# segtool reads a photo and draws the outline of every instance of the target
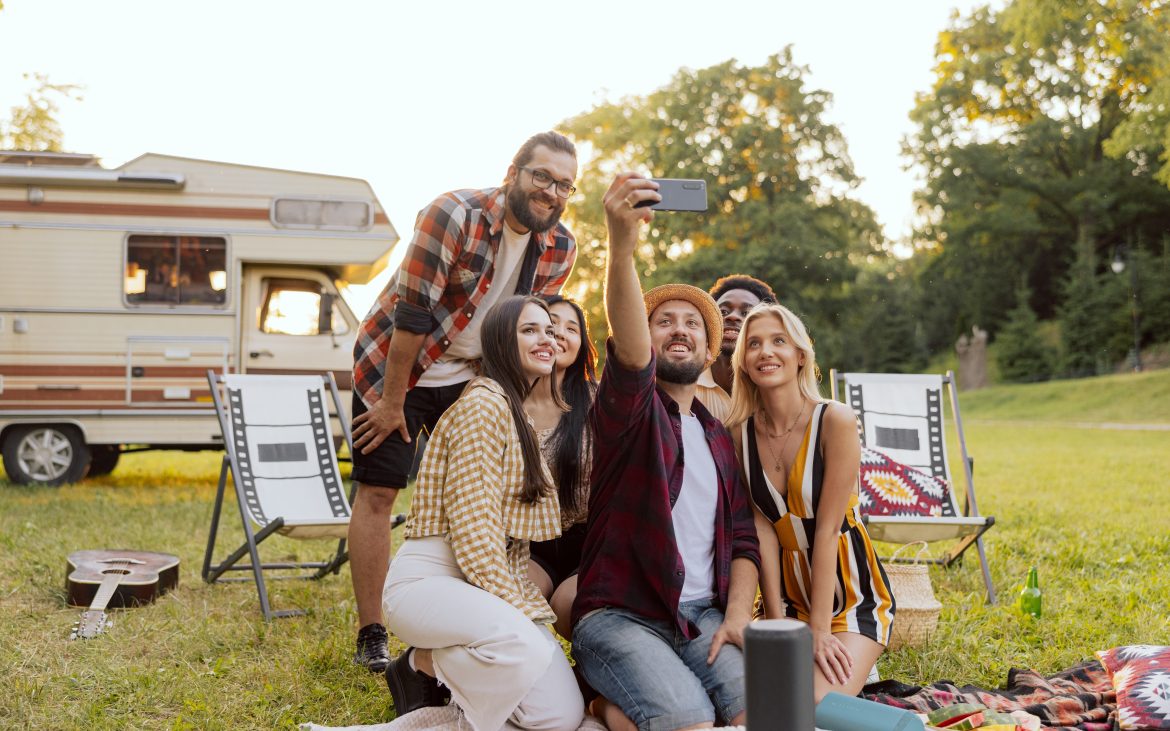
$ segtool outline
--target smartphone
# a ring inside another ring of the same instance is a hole
[[[653,210],[666,211],[682,211],[697,212],[706,211],[708,207],[706,181],[699,179],[652,179],[659,184],[658,192],[663,200],[653,204],[649,201],[640,202],[636,207],[650,206]]]

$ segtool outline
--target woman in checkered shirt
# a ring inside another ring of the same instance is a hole
[[[564,404],[549,378],[557,361],[554,331],[548,308],[539,298],[515,296],[496,304],[484,320],[482,377],[474,379],[434,428],[421,464],[406,525],[406,540],[391,564],[382,599],[388,628],[411,647],[391,663],[385,674],[399,714],[445,702],[447,691],[476,731],[506,728],[576,729],[583,717],[583,701],[565,656],[548,625],[556,619],[548,603],[527,575],[531,541],[555,539],[562,531],[559,499],[525,406],[536,384],[549,388],[558,404]]]

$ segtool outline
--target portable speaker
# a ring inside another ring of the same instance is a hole
[[[746,727],[752,731],[814,731],[813,657],[811,632],[807,624],[791,619],[756,620],[748,625],[744,633],[744,648],[746,691]]]

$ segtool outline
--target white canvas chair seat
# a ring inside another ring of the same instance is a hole
[[[226,571],[252,571],[265,618],[304,613],[298,610],[271,611],[264,580],[264,570],[313,570],[299,575],[278,577],[319,579],[330,573],[337,573],[348,557],[345,548],[351,505],[343,487],[331,430],[326,385],[349,440],[348,426],[332,374],[317,376],[252,375],[232,374],[221,376],[209,370],[208,377],[225,441],[225,452],[202,575],[207,582],[241,580],[220,578]],[[336,549],[329,558],[314,562],[261,563],[257,546],[272,533],[303,539],[338,538]],[[246,542],[215,566],[211,565],[228,472],[235,486]],[[239,564],[244,555],[250,555],[251,563]]]
[[[981,533],[987,526],[987,518],[905,516],[863,516],[868,533],[873,540],[892,543],[907,543],[920,540],[930,543],[951,540],[956,540]]]
[[[885,514],[914,511],[898,509],[898,496],[892,494],[884,504],[880,495],[861,493],[860,509],[870,537],[877,541],[893,543],[954,541],[953,545],[937,562],[948,566],[959,560],[966,549],[973,544],[977,546],[989,602],[995,603],[995,596],[981,535],[995,523],[994,517],[980,515],[976,503],[971,460],[968,456],[953,374],[901,374],[839,373],[831,371],[832,397],[842,400],[855,411],[861,444],[895,462],[939,479],[931,480],[911,471],[904,471],[943,495],[934,494],[933,514]],[[943,398],[944,390],[949,392],[953,423],[961,450],[965,481],[964,504],[959,504],[948,460]]]

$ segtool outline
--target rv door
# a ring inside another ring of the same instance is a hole
[[[332,370],[341,390],[349,391],[352,380],[352,345],[358,323],[338,293],[331,279],[324,272],[306,269],[245,266],[244,283],[240,364],[244,372],[256,374],[317,374]]]

